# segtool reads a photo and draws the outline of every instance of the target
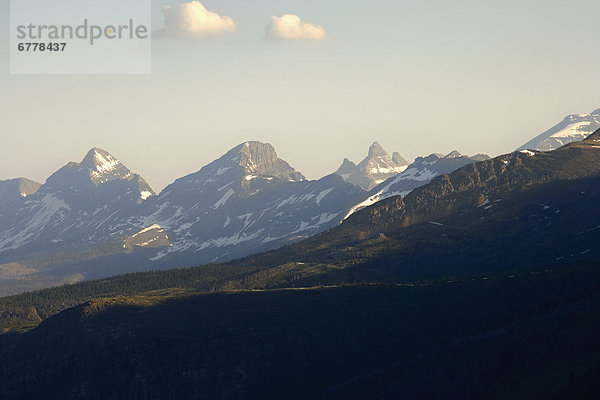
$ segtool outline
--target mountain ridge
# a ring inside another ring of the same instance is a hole
[[[420,198],[420,202],[436,208],[434,201],[440,200],[439,210],[453,208],[453,202],[442,199],[460,184],[436,176],[453,171],[463,164],[471,164],[484,156],[464,157],[455,152],[419,158],[407,169],[368,193],[335,174],[311,182],[277,156],[271,145],[246,141],[196,172],[179,179],[155,196],[142,200],[142,178],[126,169],[118,160],[97,148],[91,149],[81,163],[69,163],[58,171],[34,194],[18,201],[0,216],[0,269],[5,268],[15,277],[0,282],[4,288],[32,283],[58,276],[69,281],[98,278],[116,273],[142,269],[162,269],[213,262],[224,262],[297,242],[333,228],[357,210],[383,199],[399,195],[408,198],[422,192],[414,190],[433,180],[435,189]],[[481,175],[493,181],[502,180],[511,188],[521,171],[515,176],[514,166],[530,166],[530,160],[544,159],[544,153],[524,151],[499,157],[471,169],[463,178],[480,184]],[[418,209],[408,207],[395,213],[406,213],[404,221],[418,221],[423,218]],[[476,195],[477,205],[495,202],[491,187]],[[357,227],[357,236],[368,237],[381,233]],[[384,149],[375,144],[370,154],[379,157]],[[584,145],[573,144],[568,148],[575,149]],[[398,205],[405,201],[393,198]],[[553,163],[554,154],[546,162]],[[377,207],[388,204],[383,200]]]
[[[582,140],[598,129],[600,128],[600,108],[589,114],[574,114],[566,116],[562,121],[553,127],[534,138],[517,149],[518,150],[527,150],[550,151],[572,142]]]

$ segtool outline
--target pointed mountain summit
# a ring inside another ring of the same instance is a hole
[[[71,162],[49,177],[46,183],[42,188],[46,191],[51,190],[59,190],[63,192],[70,192],[83,193],[105,191],[110,189],[99,189],[109,183],[111,187],[117,185],[123,186],[122,193],[115,193],[116,197],[120,194],[125,195],[125,191],[129,195],[133,194],[137,201],[144,200],[155,194],[151,188],[141,176],[132,172],[116,158],[106,151],[99,148],[93,148],[88,152],[80,163]]]
[[[232,198],[243,198],[254,194],[268,187],[280,184],[305,181],[305,177],[294,169],[286,162],[278,157],[276,152],[272,145],[254,141],[249,141],[236,146],[221,157],[205,166],[198,171],[183,177],[166,187],[160,194],[160,198],[176,196],[179,202],[194,204],[199,202],[209,204],[213,203],[222,205]]]
[[[118,160],[106,151],[98,148],[92,148],[86,155],[79,165],[80,168],[88,170],[92,181],[96,186],[103,183],[113,180],[124,179],[129,179],[133,174]]]
[[[361,164],[378,157],[388,157],[387,153],[380,144],[376,141],[369,147],[368,154],[368,155],[365,160],[362,161]]]
[[[577,114],[569,115],[558,124],[520,147],[516,150],[526,150],[551,151],[570,143],[582,140],[600,128],[600,108],[589,114]]]
[[[0,252],[14,251],[22,255],[29,255],[39,252],[43,253],[66,246],[80,246],[81,249],[93,247],[96,243],[113,241],[111,249],[104,248],[105,254],[124,251],[122,246],[113,244],[115,235],[137,227],[129,222],[130,217],[137,214],[143,201],[154,194],[149,185],[137,174],[133,173],[114,157],[102,149],[94,148],[88,152],[80,163],[70,162],[50,176],[39,189],[26,197],[25,201],[4,208],[0,220]],[[85,252],[72,254],[70,258],[85,257]],[[32,192],[36,185],[30,184]]]
[[[396,151],[392,158],[388,154],[378,142],[375,142],[369,147],[368,156],[357,165],[346,159],[335,173],[340,176],[346,181],[362,188],[365,190],[369,190],[387,179],[400,173],[406,169],[408,164]]]

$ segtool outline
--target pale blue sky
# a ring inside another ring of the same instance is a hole
[[[69,161],[80,161],[88,149],[95,146],[108,150],[159,190],[178,177],[193,172],[244,140],[259,140],[273,144],[281,157],[310,178],[318,178],[336,170],[344,157],[360,162],[371,142],[377,140],[390,152],[397,151],[408,159],[436,152],[486,153],[493,155],[509,152],[572,113],[588,113],[600,107],[600,3],[591,0],[569,1],[427,1],[205,0],[205,7],[236,20],[237,34],[201,39],[160,38],[153,41],[153,74],[148,76],[9,76],[8,37],[5,29],[0,38],[4,44],[0,49],[0,179],[24,176],[44,182],[47,176]],[[321,41],[265,41],[265,28],[271,17],[289,13],[325,27],[329,38]],[[153,19],[156,29],[162,22],[162,6],[180,1],[153,1]],[[0,11],[0,25],[9,26],[9,7],[5,0]]]

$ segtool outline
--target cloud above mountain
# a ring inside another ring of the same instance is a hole
[[[299,16],[291,14],[287,14],[280,17],[272,16],[269,24],[266,28],[266,37],[272,39],[295,40],[301,39],[316,40],[324,39],[327,35],[326,30],[321,26],[311,23],[303,22]]]
[[[209,10],[200,1],[192,1],[175,6],[166,6],[163,8],[165,28],[158,33],[163,35],[172,36],[196,38],[202,38],[236,32],[236,22],[231,18]]]

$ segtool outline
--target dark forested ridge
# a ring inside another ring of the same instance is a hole
[[[135,296],[93,300],[60,313],[26,334],[0,336],[0,394],[6,398],[283,398],[507,398],[526,393],[525,398],[561,398],[565,394],[577,394],[582,398],[597,393],[600,315],[599,271],[596,267],[509,278],[483,279],[420,286],[368,285],[307,290],[279,290],[182,296],[178,295]]]
[[[353,215],[340,226],[300,243],[226,264],[124,275],[107,279],[70,285],[0,299],[0,328],[10,333],[0,336],[0,395],[12,398],[214,398],[591,398],[600,393],[600,307],[600,132],[585,140],[549,153],[518,152],[465,167],[437,179],[407,196],[387,199]]]

